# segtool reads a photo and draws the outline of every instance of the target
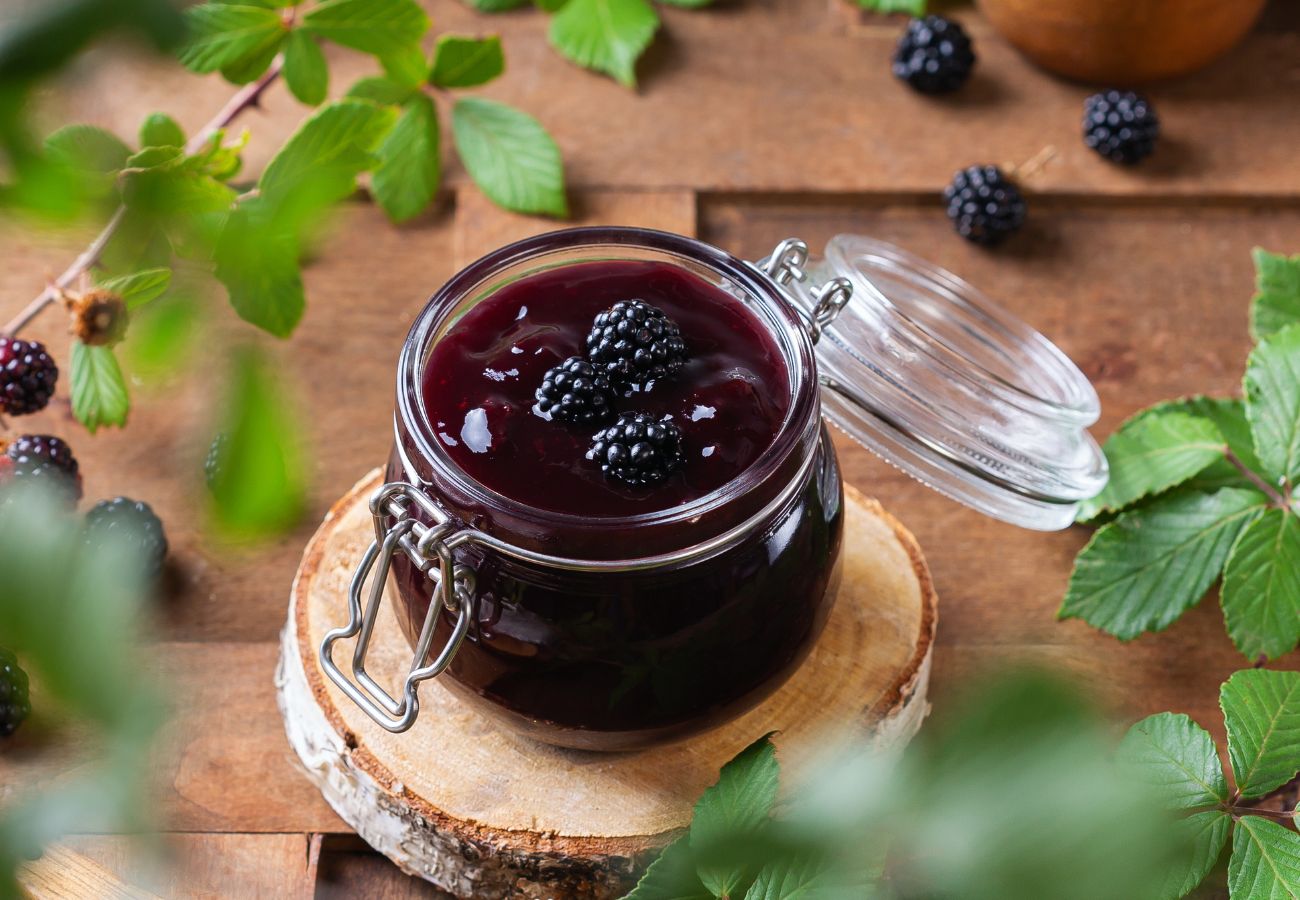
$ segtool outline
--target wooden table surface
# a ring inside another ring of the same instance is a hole
[[[641,65],[642,87],[636,95],[562,61],[545,44],[545,17],[530,11],[486,18],[446,0],[426,0],[438,31],[501,31],[510,71],[483,93],[517,103],[543,120],[563,149],[576,223],[643,224],[701,237],[741,256],[757,258],[783,237],[800,236],[816,249],[837,232],[863,233],[909,248],[971,280],[1059,343],[1094,380],[1104,405],[1099,437],[1146,403],[1191,392],[1235,393],[1248,349],[1247,307],[1252,288],[1251,247],[1300,252],[1300,5],[1278,1],[1243,46],[1201,74],[1151,88],[1166,134],[1156,156],[1133,171],[1108,165],[1082,147],[1077,126],[1087,88],[1050,78],[1021,59],[973,13],[959,14],[976,40],[980,61],[972,85],[949,100],[918,97],[890,78],[887,61],[902,22],[863,14],[840,0],[747,0],[696,13],[663,7],[664,31]],[[198,516],[205,413],[213,401],[206,359],[193,376],[158,389],[140,389],[129,429],[88,437],[72,421],[66,395],[30,424],[73,439],[91,498],[126,493],[150,501],[167,522],[179,575],[163,614],[161,666],[186,701],[160,756],[162,807],[184,866],[166,892],[232,896],[424,896],[431,892],[358,844],[296,768],[275,707],[272,674],[290,580],[307,537],[331,501],[387,454],[395,357],[410,322],[431,292],[459,266],[508,240],[549,225],[495,211],[451,162],[446,193],[429,215],[397,229],[363,199],[349,205],[306,275],[310,307],[296,336],[274,348],[299,400],[314,451],[311,508],[300,529],[270,546],[231,551],[205,539]],[[930,492],[844,439],[836,439],[847,481],[877,497],[915,532],[925,550],[942,600],[933,687],[936,702],[981,670],[1015,656],[1063,667],[1094,688],[1126,719],[1168,709],[1187,711],[1221,738],[1217,686],[1247,663],[1230,645],[1213,597],[1167,631],[1126,644],[1054,616],[1085,530],[1042,535],[992,521]],[[230,88],[165,65],[97,51],[49,99],[60,121],[91,121],[131,135],[145,112],[163,108],[193,128],[221,104]],[[1025,231],[994,253],[970,246],[954,235],[937,198],[954,169],[973,163],[1022,164],[1037,157],[1048,161],[1025,178],[1031,214]],[[17,230],[0,230],[0,310],[16,310],[77,252],[79,239]],[[247,117],[254,168],[305,112],[277,85],[262,110]],[[36,750],[19,744],[0,765],[0,786],[49,772]],[[111,869],[124,866],[121,838],[83,838],[74,848]],[[335,90],[368,71],[358,54],[338,53]],[[62,326],[51,318],[32,331],[63,353]],[[1300,666],[1296,653],[1276,665]]]

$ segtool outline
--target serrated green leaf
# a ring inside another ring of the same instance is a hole
[[[260,58],[268,47],[277,47],[285,37],[286,27],[279,13],[275,10],[257,6],[216,3],[206,3],[185,9],[188,38],[178,51],[181,62],[192,71],[203,74],[235,66],[243,61]]]
[[[583,67],[608,74],[627,87],[636,86],[635,63],[651,41],[659,26],[659,19],[652,6],[645,0],[570,0],[553,18],[548,33],[549,41],[562,55]]]
[[[67,125],[50,134],[44,141],[45,151],[56,161],[71,168],[82,171],[108,175],[114,173],[124,167],[132,152],[128,146],[115,135],[105,129],[89,125]]]
[[[386,77],[375,76],[360,79],[346,92],[346,97],[350,98],[366,100],[386,105],[402,105],[418,92],[414,89],[399,84]]]
[[[1176,493],[1129,512],[1099,530],[1078,557],[1058,618],[1079,618],[1122,639],[1129,640],[1146,631],[1161,631],[1202,598],[1219,574],[1236,536],[1267,506],[1267,498],[1255,491],[1224,489],[1212,494]]]
[[[328,66],[322,50],[316,40],[302,31],[296,30],[290,35],[285,48],[283,75],[287,85],[295,97],[303,103],[314,106],[324,102],[328,91]]]
[[[526,4],[529,0],[466,0],[467,4],[478,11],[489,13],[502,12],[518,8]]]
[[[123,301],[129,310],[135,310],[165,293],[171,282],[172,272],[165,268],[154,268],[126,275],[106,279],[99,281],[99,287],[115,294]]]
[[[293,225],[276,222],[273,211],[265,204],[246,203],[232,215],[214,248],[215,274],[226,288],[233,308],[242,319],[278,337],[285,338],[292,334],[305,311],[305,296],[299,264],[300,243]]]
[[[882,13],[906,13],[917,18],[926,14],[927,0],[856,0],[857,4],[866,9]]]
[[[1229,895],[1236,900],[1300,900],[1300,835],[1262,817],[1247,815],[1238,820],[1233,837],[1233,849],[1228,872]]]
[[[1252,669],[1237,672],[1221,686],[1220,705],[1223,711],[1228,737],[1228,748],[1238,790],[1246,798],[1262,796],[1286,783],[1300,770],[1300,673]]]
[[[376,200],[394,222],[409,220],[425,210],[434,198],[441,179],[440,140],[438,113],[433,101],[428,96],[418,95],[407,103],[399,119],[377,150],[378,164],[372,173],[371,188]]]
[[[763,867],[745,895],[745,900],[816,900],[821,897],[825,881],[825,862],[813,856],[804,855],[793,859],[777,859]]]
[[[274,203],[285,202],[296,192],[309,188],[320,203],[327,204],[343,199],[355,191],[355,176],[371,165],[375,148],[397,120],[396,111],[358,100],[341,100],[323,107],[306,120],[267,165],[258,183],[262,196]]]
[[[758,831],[768,820],[777,795],[780,769],[769,734],[760,738],[743,750],[722,768],[717,782],[705,790],[695,805],[689,833],[689,842],[692,853],[701,863],[697,871],[701,882],[717,897],[731,896],[746,874],[743,867],[720,862],[705,861],[710,849]]]
[[[1221,600],[1228,632],[1237,648],[1251,660],[1261,655],[1271,659],[1293,650],[1300,641],[1300,518],[1291,510],[1269,509],[1242,532],[1233,547],[1226,564]]]
[[[234,355],[232,372],[228,382],[231,391],[218,432],[226,435],[224,462],[211,481],[214,521],[221,532],[240,538],[261,537],[281,532],[295,524],[302,511],[305,495],[305,475],[301,442],[292,407],[285,397],[265,357],[249,347]]]
[[[1121,510],[1148,496],[1160,493],[1186,481],[1223,457],[1227,441],[1212,421],[1179,412],[1140,415],[1107,439],[1104,449],[1110,465],[1110,480],[1101,494],[1081,504],[1079,521],[1088,521],[1104,513]]]
[[[105,346],[90,346],[73,339],[70,351],[71,373],[71,405],[74,416],[92,433],[104,426],[121,426],[125,424],[129,410],[129,398],[125,381],[113,350]]]
[[[252,53],[237,60],[222,66],[220,70],[222,77],[233,84],[240,85],[251,83],[265,74],[287,40],[290,32],[285,29],[276,40],[267,42]]]
[[[1183,851],[1181,858],[1172,866],[1157,896],[1159,900],[1177,900],[1194,890],[1217,864],[1232,828],[1232,817],[1222,810],[1207,810],[1177,821],[1174,826],[1177,836],[1182,839]]]
[[[1257,292],[1252,299],[1251,312],[1251,333],[1256,341],[1262,340],[1290,325],[1300,323],[1300,254],[1289,257],[1281,254],[1274,254],[1258,247],[1253,252],[1256,274],[1256,284]]]
[[[1213,398],[1198,396],[1159,405],[1168,409],[1206,418],[1213,422],[1227,441],[1228,447],[1244,467],[1257,472],[1261,467],[1255,453],[1243,400],[1236,398]],[[1187,482],[1188,486],[1203,490],[1216,490],[1222,487],[1253,487],[1240,470],[1225,458],[1212,464]]]
[[[145,118],[140,127],[138,136],[141,147],[152,147],[165,146],[184,147],[186,142],[184,131],[174,118],[164,113],[153,113]]]
[[[210,176],[183,168],[164,165],[143,171],[130,173],[123,180],[122,201],[129,209],[164,220],[170,220],[177,228],[192,223],[201,215],[223,213],[231,207],[236,195],[233,189]]]
[[[445,35],[440,37],[436,46],[428,79],[431,84],[446,88],[469,87],[485,84],[501,75],[505,67],[505,61],[500,39],[497,35],[481,38]]]
[[[179,167],[185,162],[185,155],[183,149],[179,146],[149,146],[132,155],[127,159],[125,168],[142,170],[149,169],[170,169]]]
[[[381,57],[401,53],[418,44],[430,25],[427,15],[414,0],[326,0],[308,11],[301,19],[301,27],[311,33],[345,46]]]
[[[398,84],[414,90],[426,82],[429,72],[430,64],[419,45],[414,44],[403,50],[380,57],[381,65],[389,79]]]
[[[1247,418],[1250,423],[1256,452],[1265,475],[1270,478],[1294,480],[1300,476],[1300,324],[1294,324],[1275,334],[1257,346],[1249,356],[1244,380]]]
[[[643,874],[635,887],[623,900],[712,900],[713,896],[700,882],[696,874],[687,839],[683,836],[669,844]]]
[[[563,167],[559,148],[538,121],[527,114],[505,104],[480,98],[463,98],[454,105],[452,114],[453,134],[461,161],[473,180],[494,203],[509,210],[527,213],[542,213],[561,217],[567,215]]]
[[[1170,809],[1192,809],[1228,802],[1228,786],[1211,734],[1185,715],[1162,712],[1135,723],[1126,734],[1117,751],[1120,762],[1140,780],[1156,789]]]

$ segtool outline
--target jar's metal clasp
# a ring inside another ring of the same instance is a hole
[[[814,344],[818,342],[824,329],[832,323],[852,297],[853,286],[850,280],[844,277],[834,277],[818,285],[808,286],[809,276],[805,270],[809,257],[809,250],[806,242],[796,238],[787,238],[779,243],[760,265],[762,271],[782,287],[791,287],[796,284],[808,291],[812,301],[810,310],[798,303],[792,304],[801,316]]]
[[[390,732],[399,733],[410,729],[419,713],[418,684],[442,673],[452,661],[478,612],[474,570],[455,562],[452,551],[462,541],[455,538],[466,536],[425,493],[407,483],[388,483],[378,490],[369,503],[376,536],[363,556],[351,580],[348,596],[349,623],[326,633],[319,651],[320,664],[329,678],[373,720]],[[415,566],[436,585],[398,701],[366,673],[365,662],[395,552],[404,552]],[[444,608],[456,616],[452,632],[435,659],[426,665],[439,615]],[[335,643],[357,635],[352,661],[352,679],[332,659]],[[373,569],[368,602],[363,607],[362,594]],[[428,526],[414,516],[415,506],[434,524]]]

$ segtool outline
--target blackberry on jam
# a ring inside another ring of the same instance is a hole
[[[1021,227],[1026,215],[1026,204],[1019,188],[995,165],[976,165],[957,172],[944,193],[948,216],[961,236],[975,243],[987,246],[998,244]]]
[[[1154,109],[1145,97],[1133,91],[1122,91],[1112,89],[1087,97],[1083,122],[1084,143],[1106,159],[1126,165],[1135,164],[1152,153],[1160,132],[1159,121]]]
[[[592,444],[586,455],[588,459],[599,463],[606,474],[632,486],[644,486],[661,482],[682,463],[681,432],[668,418],[658,419],[651,414],[642,412],[624,412],[617,421],[594,435]]]
[[[12,735],[30,714],[29,686],[27,674],[19,667],[15,654],[0,646],[0,738],[6,738]]]
[[[126,497],[118,497],[97,503],[86,515],[85,526],[86,541],[97,544],[109,535],[121,535],[139,550],[146,573],[156,578],[161,572],[169,548],[162,522],[147,503]]]
[[[892,65],[893,74],[918,91],[927,94],[939,94],[955,91],[968,80],[976,61],[970,39],[958,23],[934,14],[910,21],[896,48]]]
[[[586,342],[588,358],[619,389],[648,390],[654,382],[675,375],[686,362],[685,347],[678,326],[659,309],[641,300],[634,299],[616,302],[613,306],[597,315]]]
[[[37,412],[46,406],[54,392],[58,374],[58,368],[41,343],[0,336],[0,413],[22,415]]]
[[[606,420],[613,411],[614,390],[608,378],[590,362],[580,356],[573,356],[547,371],[535,393],[534,411],[544,418],[578,424],[590,424]]]
[[[82,482],[77,461],[68,444],[58,437],[49,435],[22,435],[7,446],[5,456],[13,463],[4,474],[3,479],[30,479],[53,485],[58,490],[70,493],[74,500],[80,500],[82,495]]]

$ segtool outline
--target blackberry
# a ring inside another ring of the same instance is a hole
[[[927,94],[941,94],[957,90],[968,80],[976,61],[970,39],[958,23],[935,15],[929,15],[922,18],[915,18],[910,21],[896,48],[892,65],[893,74],[918,91]]]
[[[1021,227],[1026,214],[1026,204],[1018,188],[998,167],[991,165],[969,167],[956,173],[951,183],[944,192],[948,215],[960,235],[970,241],[987,246],[998,244]]]
[[[678,326],[659,309],[639,299],[620,301],[598,315],[586,342],[588,357],[616,388],[628,390],[649,390],[655,381],[673,376],[683,367],[686,358],[685,347]]]
[[[27,674],[19,667],[15,654],[0,646],[0,738],[6,738],[12,735],[30,714],[29,687]]]
[[[536,389],[534,411],[545,419],[582,424],[596,423],[608,418],[613,409],[614,392],[610,381],[589,362],[581,357],[573,356],[547,371],[540,386]]]
[[[40,479],[42,483],[54,485],[58,490],[69,493],[76,502],[82,497],[82,482],[77,461],[68,444],[58,437],[47,435],[23,435],[10,444],[4,454],[13,463],[5,478]]]
[[[1158,118],[1152,106],[1144,96],[1131,91],[1109,90],[1087,97],[1083,122],[1083,137],[1086,145],[1108,160],[1127,165],[1135,164],[1152,153],[1160,131]]]
[[[169,548],[162,523],[148,504],[125,497],[118,497],[97,503],[87,514],[85,521],[85,535],[88,543],[97,543],[109,535],[121,535],[140,551],[145,573],[155,578],[160,574]]]
[[[588,459],[599,463],[606,474],[632,486],[650,485],[663,480],[682,463],[681,432],[667,417],[661,420],[646,412],[625,412],[620,415],[617,421],[594,435],[592,444],[586,455]]]
[[[54,392],[58,374],[57,367],[43,345],[38,342],[0,336],[0,413],[22,415],[37,412],[46,406]]]

